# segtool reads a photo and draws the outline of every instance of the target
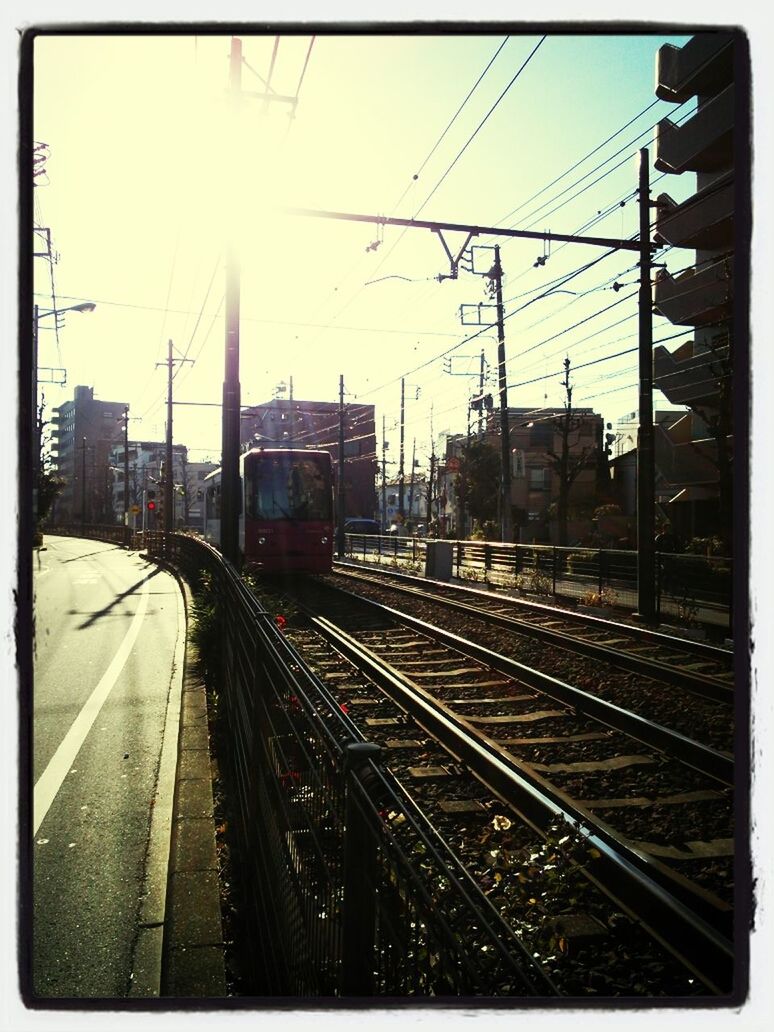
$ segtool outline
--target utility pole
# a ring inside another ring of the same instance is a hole
[[[170,533],[174,528],[174,481],[173,458],[173,366],[175,362],[193,364],[193,360],[184,358],[173,359],[173,341],[168,339],[168,355],[166,363],[156,363],[156,367],[166,364],[168,373],[167,402],[166,447],[164,487],[164,533]]]
[[[87,441],[86,436],[82,436],[82,472],[81,495],[81,523],[85,525],[86,519],[86,455]]]
[[[387,446],[386,441],[386,420],[383,414],[382,427],[382,486],[381,527],[382,533],[386,528],[387,517],[386,512],[386,450]]]
[[[239,514],[239,465],[241,389],[239,375],[240,270],[235,219],[231,219],[227,227],[225,303],[225,368],[223,390],[222,427],[221,498],[221,548],[223,556],[236,566],[239,558],[238,526]],[[231,102],[235,117],[240,108],[241,96],[242,41],[233,36],[231,40],[229,82]],[[232,139],[230,143],[234,152],[231,158],[234,181],[241,174],[238,157],[239,139]]]
[[[428,534],[432,523],[433,487],[434,489],[435,467],[436,457],[434,453],[434,449],[431,441],[430,474],[427,495],[427,516]]]
[[[126,543],[129,544],[129,463],[128,440],[129,414],[129,405],[124,407],[123,419],[124,427],[124,489],[123,493],[124,505],[124,535]]]
[[[641,270],[640,305],[640,376],[646,381],[640,385],[640,416],[646,420],[637,433],[645,448],[645,465],[638,476],[638,490],[644,493],[638,501],[638,548],[644,548],[645,554],[638,557],[639,606],[644,616],[653,611],[655,567],[655,555],[653,547],[654,497],[652,407],[652,318],[650,282],[651,248],[650,240],[647,161],[647,148],[640,151],[640,239],[636,240],[511,229],[447,222],[395,218],[357,213],[297,208],[284,208],[285,213],[297,216],[370,223],[383,227],[388,225],[430,231],[438,237],[450,260],[451,274],[437,279],[457,279],[460,261],[469,241],[474,237],[488,236],[582,244],[622,251],[637,251],[640,255]],[[500,289],[498,319],[498,350],[501,404],[501,430],[507,430],[507,419],[502,302]],[[504,540],[510,540],[512,521],[510,507],[510,461],[504,461],[501,505]],[[455,259],[443,237],[443,231],[467,233],[466,243]],[[508,433],[502,433],[503,455],[508,444]],[[498,251],[495,264],[499,274],[495,279],[499,281],[501,274]],[[507,486],[507,505],[502,504]]]
[[[512,538],[511,486],[509,424],[507,393],[507,378],[505,354],[504,311],[502,293],[502,271],[499,245],[494,245],[495,258],[494,265],[490,272],[494,287],[497,311],[498,351],[498,362],[500,406],[501,454],[501,488],[500,497],[501,519],[501,536],[503,542],[510,542]]]
[[[412,454],[410,478],[409,497],[408,512],[409,516],[409,520],[413,520],[413,506],[414,484],[415,453],[416,445],[416,440],[414,437],[412,447]]]
[[[339,558],[343,558],[345,551],[345,533],[344,529],[345,515],[344,468],[344,376],[340,373],[339,390],[339,421],[338,444],[337,510],[337,553]]]
[[[293,403],[293,378],[291,374],[289,377],[289,434],[291,446],[294,442],[294,426]]]
[[[480,355],[479,395],[479,398],[483,399],[485,376],[485,354],[483,348]],[[479,409],[478,432],[478,437],[481,438],[483,434],[483,402]],[[470,407],[468,407],[468,418],[470,415]]]
[[[405,420],[405,380],[401,377],[400,427],[399,469],[399,492],[398,507],[401,518],[405,517],[404,508],[404,485],[405,481],[404,472],[404,442]]]
[[[640,151],[639,180],[639,234],[640,256],[639,317],[639,425],[637,437],[637,559],[638,581],[638,617],[647,623],[655,621],[655,449],[653,419],[653,375],[650,217],[649,151],[643,147]]]

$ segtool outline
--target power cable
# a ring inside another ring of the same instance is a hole
[[[456,111],[415,173],[398,201],[393,205],[391,210],[393,214],[399,207],[408,192],[419,178],[425,167],[445,137],[475,91],[510,38],[510,36],[506,36],[501,43]]]

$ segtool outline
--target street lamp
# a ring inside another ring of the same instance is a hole
[[[57,315],[62,314],[68,311],[75,311],[83,313],[89,313],[95,310],[97,304],[93,302],[83,302],[78,304],[61,308],[57,308],[41,311],[37,305],[35,305],[35,316],[36,320],[51,315]]]

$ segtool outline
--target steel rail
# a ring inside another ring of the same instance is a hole
[[[732,756],[697,742],[681,734],[607,701],[475,643],[420,619],[369,599],[336,589],[359,603],[374,607],[396,621],[434,638],[446,645],[506,675],[522,681],[542,693],[642,742],[650,747],[666,753],[694,767],[703,774],[730,786],[734,784],[734,761]]]
[[[430,735],[442,742],[447,750],[467,765],[486,786],[510,805],[524,821],[543,836],[558,817],[567,821],[584,837],[589,849],[597,850],[596,873],[584,867],[582,872],[604,893],[640,921],[650,934],[692,971],[711,991],[719,995],[730,992],[733,969],[733,947],[729,939],[733,916],[731,908],[627,842],[621,841],[609,826],[545,780],[527,764],[520,763],[501,746],[476,730],[466,721],[325,617],[314,616],[306,606],[299,605],[309,616],[314,627],[338,651],[371,677],[398,705],[407,710]],[[421,625],[435,637],[439,629]]]
[[[420,598],[509,629],[517,633],[527,633],[534,637],[592,658],[600,658],[620,667],[682,687],[712,701],[732,704],[734,690],[713,676],[675,667],[663,662],[638,656],[537,624],[527,619],[496,613],[417,587],[396,583],[386,585],[393,590]],[[632,637],[630,630],[640,631],[642,629],[600,620],[600,629]],[[652,644],[677,649],[673,638],[661,634],[661,640],[646,639]],[[361,573],[347,570],[343,575],[369,583],[381,583]],[[569,614],[568,622],[584,622],[595,619]],[[558,620],[565,619],[564,612],[553,612],[553,616]],[[480,593],[488,602],[501,601]]]
[[[642,641],[668,646],[721,662],[726,662],[733,658],[733,650],[704,642],[683,638],[647,627],[632,625],[556,607],[524,598],[517,598],[505,594],[493,595],[493,591],[472,587],[468,584],[452,583],[389,569],[370,567],[367,572],[389,579],[401,580],[420,585],[431,583],[435,586],[491,600],[495,598],[519,608],[533,611],[537,614],[560,617],[579,624],[598,625],[600,629],[612,628]],[[334,567],[342,567],[345,571],[362,572],[364,568],[362,563],[355,564],[344,560],[334,559]]]

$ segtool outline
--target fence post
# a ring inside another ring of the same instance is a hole
[[[368,826],[362,807],[365,802],[361,778],[368,770],[368,761],[379,762],[381,747],[373,743],[357,742],[345,746],[345,829],[344,833],[341,986],[342,995],[369,997],[374,995],[374,968],[375,964],[377,843],[374,833]]]
[[[603,551],[601,548],[598,553],[598,592],[600,596],[602,596],[603,588]]]
[[[552,550],[552,591],[554,599],[556,599],[557,571],[557,547],[553,545]]]
[[[655,610],[654,614],[657,622],[661,622],[662,591],[664,590],[663,565],[662,557],[660,552],[656,550],[654,563],[655,583],[655,597],[654,602]]]

